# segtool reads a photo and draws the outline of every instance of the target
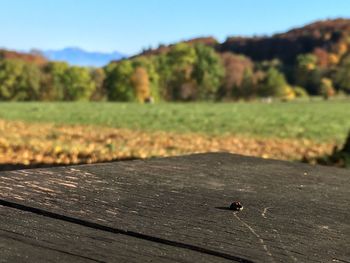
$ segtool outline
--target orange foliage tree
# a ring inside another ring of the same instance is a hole
[[[145,102],[150,96],[150,88],[149,77],[147,71],[142,67],[137,67],[131,77],[132,86],[133,85],[135,90],[136,98],[139,102]]]
[[[222,90],[221,92],[223,97],[230,98],[232,94],[234,88],[241,88],[243,80],[244,80],[246,72],[251,72],[253,69],[253,62],[249,59],[242,55],[237,55],[227,52],[226,52],[221,55],[223,65],[225,69],[225,73]]]

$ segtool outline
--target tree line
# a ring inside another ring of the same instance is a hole
[[[42,64],[38,64],[15,58],[0,59],[0,101],[76,101],[81,100],[104,101],[136,101],[140,102],[161,101],[226,101],[243,99],[250,100],[262,97],[275,97],[285,100],[312,95],[321,95],[327,98],[337,93],[350,93],[350,61],[349,42],[339,46],[337,51],[330,54],[319,48],[310,53],[298,55],[293,64],[285,64],[276,59],[265,61],[255,62],[245,56],[229,52],[219,53],[213,47],[199,43],[180,43],[170,47],[167,51],[159,54],[140,56],[110,63],[103,68],[94,68],[71,66],[63,62],[49,62]]]

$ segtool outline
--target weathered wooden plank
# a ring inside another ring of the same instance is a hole
[[[118,235],[54,219],[15,209],[0,206],[0,262],[153,262],[193,262],[193,258],[197,259],[201,262],[228,262],[228,260],[213,256],[189,250],[147,241],[141,239],[120,234]]]
[[[349,260],[349,228],[350,178],[348,170],[321,167],[225,154],[207,154],[182,157],[72,167],[5,172],[1,173],[0,186],[0,195],[2,199],[88,221],[122,230],[199,247],[239,258],[262,262],[332,262]],[[233,200],[240,200],[244,206],[244,210],[236,214],[225,209]]]

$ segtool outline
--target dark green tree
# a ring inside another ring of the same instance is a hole
[[[245,70],[243,76],[242,82],[241,84],[239,97],[241,97],[248,100],[254,98],[257,94],[257,86],[255,82],[253,72],[250,70]]]
[[[5,59],[0,62],[0,100],[7,100],[22,101],[35,100],[38,98],[41,79],[41,73],[39,68],[34,64],[20,60],[14,59]]]
[[[171,49],[167,55],[167,63],[170,68],[171,72],[170,80],[168,82],[167,93],[171,100],[191,100],[195,97],[196,89],[196,84],[192,79],[193,66],[196,60],[196,53],[194,48],[188,44],[180,43],[171,48]]]
[[[284,90],[287,85],[288,85],[285,78],[283,74],[276,69],[272,67],[267,72],[265,78],[262,83],[259,92],[261,96],[268,97],[278,97],[283,96]]]
[[[318,61],[316,56],[312,54],[304,54],[297,57],[297,63],[295,73],[295,81],[296,85],[304,87],[310,95],[316,95],[320,94],[320,90],[321,80],[323,76],[323,72],[317,65]]]
[[[91,96],[91,100],[94,101],[102,101],[106,99],[107,97],[107,93],[105,89],[104,88],[104,82],[106,77],[105,72],[102,68],[94,68],[90,70],[90,72],[91,78],[94,84],[95,88],[95,89],[92,95]]]
[[[37,65],[30,63],[25,63],[22,69],[22,71],[21,75],[18,79],[18,83],[16,88],[14,100],[21,101],[38,100],[39,98],[40,89],[41,81],[42,76],[41,71]]]
[[[135,92],[132,85],[131,80],[132,75],[134,71],[131,60],[124,60],[117,63],[111,63],[105,67],[106,77],[104,84],[106,91],[107,91],[108,99],[114,101],[135,101],[136,99]]]
[[[195,44],[196,59],[193,68],[192,74],[192,78],[196,81],[197,85],[197,99],[205,100],[214,99],[217,95],[217,93],[222,83],[225,72],[225,70],[219,56],[214,50],[213,48],[206,46],[202,44]]]
[[[12,100],[15,98],[16,94],[16,88],[18,85],[19,78],[20,78],[23,71],[24,64],[25,63],[19,60],[5,60],[7,59],[0,61],[0,99],[3,100]]]
[[[348,55],[348,56],[344,58],[337,71],[335,79],[336,87],[337,85],[338,89],[350,94],[350,55]]]
[[[65,85],[64,94],[64,99],[68,101],[85,100],[89,100],[89,99],[94,91],[95,87],[95,83],[92,81],[89,70],[88,68],[74,66],[68,68],[65,73],[64,80]]]
[[[42,100],[57,101],[61,101],[65,99],[65,94],[66,84],[65,75],[69,67],[68,63],[62,62],[50,62],[44,66],[43,71],[43,76],[41,86],[40,96]]]

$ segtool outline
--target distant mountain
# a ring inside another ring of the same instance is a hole
[[[123,58],[128,57],[127,56],[118,52],[107,53],[95,52],[90,52],[77,48],[73,47],[69,47],[61,50],[52,50],[40,51],[47,59],[55,61],[64,61],[72,65],[83,66],[101,67],[107,65],[111,61],[119,60]]]

